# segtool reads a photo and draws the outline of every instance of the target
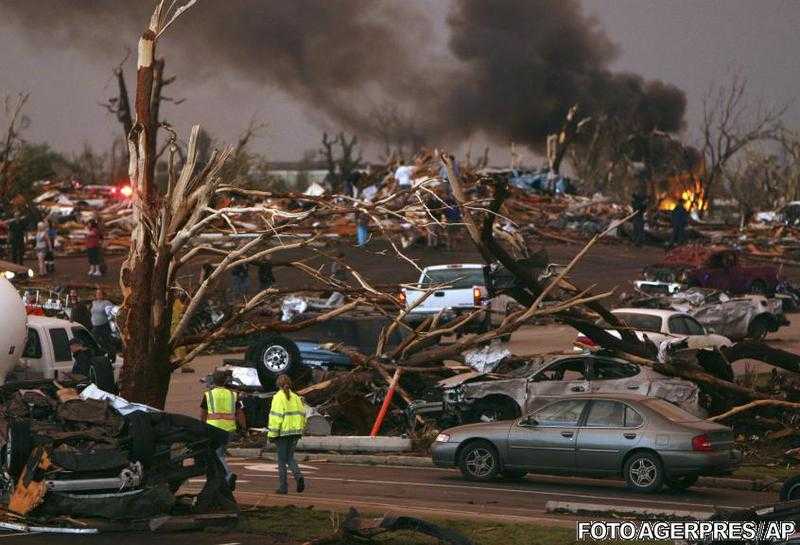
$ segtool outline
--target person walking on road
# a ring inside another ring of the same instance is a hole
[[[25,246],[26,219],[18,211],[8,223],[8,236],[12,262],[22,265],[24,260]]]
[[[673,210],[671,214],[672,236],[670,242],[671,247],[680,245],[684,243],[686,235],[685,233],[689,220],[689,214],[684,205],[685,201],[680,199]]]
[[[48,252],[52,252],[52,243],[48,233],[48,227],[46,222],[39,222],[37,225],[37,230],[35,238],[35,248],[37,257],[39,276],[47,276],[46,257]]]
[[[45,266],[48,274],[51,274],[55,272],[55,251],[56,239],[58,235],[58,232],[53,221],[47,219],[47,231],[50,242],[50,248],[45,256]]]
[[[102,272],[101,268],[102,262],[101,249],[102,235],[97,220],[92,219],[89,223],[86,239],[86,247],[89,264],[89,276],[102,276]]]
[[[633,229],[633,241],[636,246],[640,246],[644,243],[645,237],[645,213],[648,203],[648,198],[644,188],[640,188],[633,194],[632,201],[632,208],[635,213],[632,219]]]
[[[235,490],[236,476],[230,469],[225,458],[225,450],[231,434],[237,431],[237,426],[242,429],[246,429],[243,410],[236,393],[226,387],[228,374],[219,370],[212,375],[212,388],[205,392],[201,405],[201,420],[209,425],[217,428],[226,432],[226,441],[217,449],[216,453],[224,468],[226,481],[231,490]]]
[[[287,466],[291,471],[296,484],[296,491],[301,494],[305,488],[305,481],[300,469],[294,457],[295,448],[305,429],[306,423],[306,410],[302,398],[296,393],[292,391],[292,383],[289,375],[281,374],[277,380],[278,390],[272,399],[268,422],[268,438],[276,444],[279,482],[279,487],[276,491],[277,494],[288,494],[288,485]]]

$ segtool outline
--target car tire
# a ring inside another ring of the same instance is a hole
[[[796,475],[784,481],[779,493],[779,497],[781,501],[795,501],[800,500],[800,475]]]
[[[487,422],[492,422],[508,420],[512,420],[520,416],[520,412],[519,408],[515,402],[508,398],[495,398],[493,399],[487,399],[476,402],[469,412],[468,422],[472,423]]]
[[[657,455],[651,452],[643,451],[636,452],[626,460],[623,471],[626,485],[629,489],[641,492],[652,493],[658,492],[662,487],[664,483],[664,474],[663,465]]]
[[[28,462],[33,448],[33,441],[30,424],[29,422],[21,420],[12,420],[8,430],[8,437],[6,445],[6,460],[7,470],[15,485]]]
[[[757,317],[749,324],[748,329],[747,338],[756,341],[763,341],[767,336],[771,328],[772,330],[770,321],[767,317],[762,315]]]
[[[504,469],[501,474],[503,479],[511,481],[519,481],[525,478],[528,472],[524,470],[508,469]]]
[[[667,487],[675,491],[682,491],[686,490],[692,486],[696,483],[699,477],[698,475],[686,475],[688,476],[668,477],[665,478],[665,483]]]
[[[464,478],[471,481],[484,482],[496,479],[500,472],[500,458],[494,446],[487,441],[474,441],[465,446],[461,451],[459,457],[459,467]]]
[[[286,374],[294,379],[302,374],[302,363],[299,349],[295,343],[289,339],[281,336],[269,336],[258,339],[249,349],[247,360],[256,368],[259,380],[264,390],[269,391],[274,390],[277,377],[282,374]]]

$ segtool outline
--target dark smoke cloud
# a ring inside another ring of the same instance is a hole
[[[676,131],[682,127],[685,105],[684,93],[670,85],[608,70],[617,53],[616,47],[592,19],[585,17],[577,0],[455,0],[448,20],[450,57],[445,64],[427,44],[436,26],[410,2],[395,0],[202,0],[165,38],[161,51],[167,55],[170,71],[178,72],[182,81],[215,80],[233,77],[280,88],[330,120],[362,134],[374,134],[374,122],[369,114],[380,103],[396,104],[412,114],[416,128],[425,132],[430,142],[463,140],[480,131],[503,141],[513,140],[540,147],[544,136],[559,126],[568,107],[579,102],[586,113],[602,111],[627,118],[638,128]],[[74,47],[102,61],[112,63],[127,46],[133,46],[151,11],[152,3],[144,0],[0,0],[0,7],[42,47]]]
[[[481,0],[458,0],[449,21],[452,34],[450,45],[452,52],[463,64],[459,89],[447,103],[451,119],[460,120],[459,132],[465,133],[482,129],[497,137],[539,144],[545,135],[559,128],[567,109],[577,102],[585,113],[603,112],[628,118],[642,129],[658,128],[669,132],[681,129],[686,103],[683,91],[661,82],[644,82],[640,76],[610,72],[608,67],[619,51],[593,19],[585,17],[577,0],[532,1],[526,0],[505,0],[489,2]]]

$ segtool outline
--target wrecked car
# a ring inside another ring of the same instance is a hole
[[[614,315],[632,330],[640,340],[646,338],[658,345],[666,341],[681,340],[686,340],[688,350],[715,349],[733,344],[731,340],[721,335],[709,332],[693,317],[685,313],[672,310],[645,308],[620,308],[611,311]],[[584,335],[580,334],[576,337],[575,346],[576,351],[587,349],[593,350],[599,348],[595,342]],[[607,329],[608,333],[619,338],[620,333],[601,320],[597,324]]]
[[[144,405],[134,404],[91,385],[84,387],[65,378],[62,385],[49,381],[32,381],[0,386],[0,479],[10,510],[20,515],[58,515],[126,519],[140,519],[169,513],[176,505],[175,491],[190,477],[206,476],[206,486],[193,507],[202,510],[218,507],[235,507],[235,502],[224,479],[224,471],[215,451],[227,440],[218,430],[194,418],[162,412]]]
[[[486,422],[516,418],[556,399],[586,393],[612,393],[619,392],[636,393],[666,400],[696,415],[705,415],[700,403],[700,390],[693,382],[665,376],[649,368],[642,367],[618,358],[585,353],[578,355],[565,355],[544,359],[534,359],[506,373],[496,373],[485,375],[475,372],[465,373],[439,382],[443,395],[443,413],[462,422]]]
[[[709,246],[688,245],[679,247],[667,253],[664,259],[661,263],[646,267],[643,272],[645,279],[668,283],[680,283],[700,287],[721,290],[736,294],[751,293],[765,295],[773,294],[781,281],[777,267],[763,265],[757,266],[745,264],[737,251],[717,246]]]
[[[790,324],[784,313],[782,300],[768,298],[758,295],[729,296],[723,292],[700,288],[691,288],[684,291],[680,291],[671,296],[646,296],[629,301],[630,306],[641,308],[673,310],[686,313],[697,320],[707,331],[717,333],[734,340],[750,339],[755,340],[762,340],[770,333]]]
[[[672,309],[688,313],[708,330],[735,340],[751,339],[761,341],[771,332],[775,332],[790,323],[783,312],[782,302],[777,299],[770,299],[760,295],[747,295],[736,297],[731,297],[723,293],[699,288],[694,288],[685,292],[679,293],[668,300]]]
[[[251,340],[246,351],[244,360],[226,359],[225,364],[229,366],[255,368],[263,390],[273,391],[278,374],[286,373],[299,382],[306,382],[310,374],[316,382],[323,380],[328,371],[352,368],[352,362],[349,356],[335,350],[335,345],[349,346],[364,354],[374,354],[383,328],[390,324],[390,320],[383,315],[371,314],[349,314],[340,315],[296,332],[261,335]],[[398,331],[389,338],[389,347],[400,343],[401,335]],[[303,315],[302,320],[308,319],[310,315]]]
[[[637,492],[657,493],[664,485],[674,490],[684,490],[692,486],[701,475],[730,474],[741,464],[742,453],[734,448],[734,436],[731,428],[699,418],[663,400],[630,393],[584,394],[552,402],[512,422],[479,423],[443,430],[437,437],[431,449],[434,465],[441,467],[458,467],[467,480],[486,481],[499,476],[515,479],[524,477],[528,471],[579,476],[623,476],[628,488]]]

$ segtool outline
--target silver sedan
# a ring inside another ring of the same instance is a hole
[[[685,489],[693,485],[699,476],[729,474],[741,463],[741,453],[733,448],[734,438],[730,428],[701,419],[664,400],[633,394],[586,395],[555,401],[517,420],[474,424],[447,429],[440,433],[432,447],[433,463],[441,467],[458,467],[467,479],[483,481],[499,477],[520,478],[530,472],[582,476],[623,476],[629,488],[645,492],[657,492],[665,485],[673,489]]]

